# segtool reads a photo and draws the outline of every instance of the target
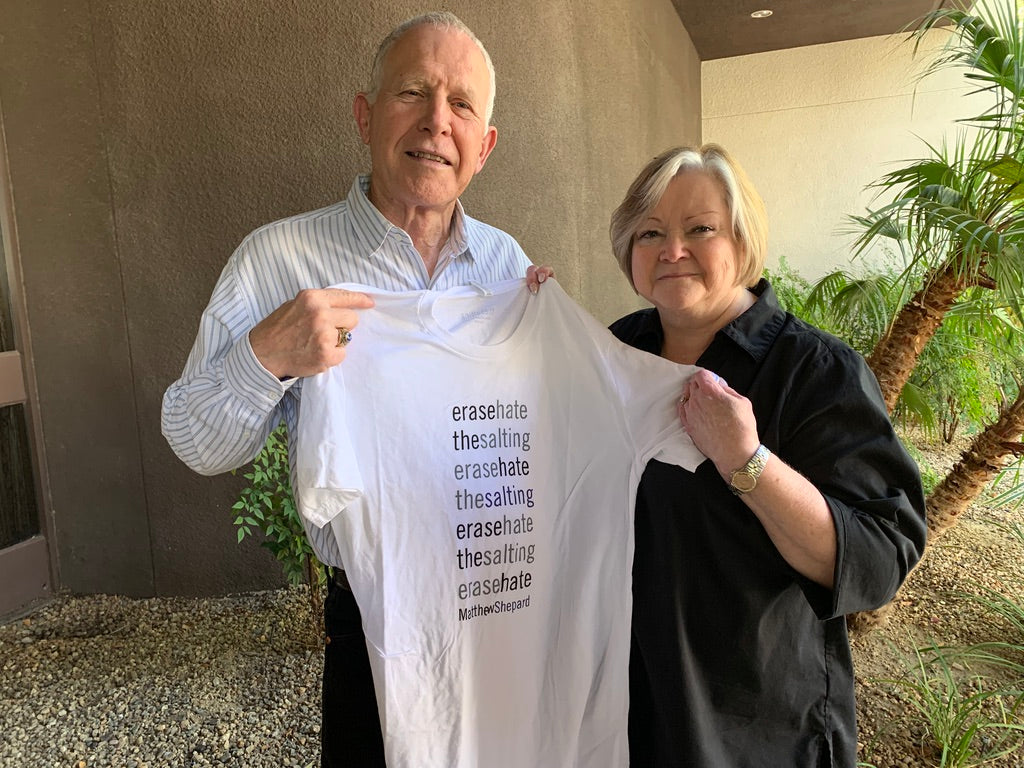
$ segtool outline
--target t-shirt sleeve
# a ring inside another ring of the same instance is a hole
[[[641,464],[653,459],[694,471],[706,458],[696,447],[680,423],[677,407],[685,382],[698,370],[697,366],[677,364],[652,354],[635,349],[619,341],[606,329],[600,328],[604,355],[612,382],[623,405],[627,426]]]
[[[300,515],[314,525],[321,528],[363,495],[364,486],[357,455],[354,449],[345,415],[346,391],[343,366],[338,366],[325,372],[304,380],[295,448],[296,462],[296,502]]]

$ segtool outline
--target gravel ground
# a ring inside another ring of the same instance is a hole
[[[31,615],[0,627],[0,766],[7,768],[155,768],[187,766],[245,766],[249,768],[319,765],[319,717],[322,650],[310,626],[306,591],[292,589],[205,600],[165,599],[135,600],[113,596],[57,599]]]

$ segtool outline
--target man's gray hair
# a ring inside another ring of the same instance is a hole
[[[375,100],[380,86],[384,61],[394,45],[404,34],[420,26],[431,26],[439,29],[458,31],[468,36],[479,49],[485,61],[488,70],[490,86],[485,112],[485,124],[489,126],[492,117],[495,95],[495,70],[490,56],[483,44],[461,19],[449,12],[430,12],[407,19],[394,28],[384,39],[379,46],[373,61],[367,97],[372,104]]]

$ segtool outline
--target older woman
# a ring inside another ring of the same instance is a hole
[[[890,599],[921,555],[925,542],[924,505],[918,470],[895,436],[873,376],[861,356],[840,341],[781,310],[769,284],[761,277],[767,245],[763,204],[740,168],[721,147],[674,148],[656,157],[641,172],[612,216],[611,237],[616,258],[636,292],[655,306],[619,319],[611,329],[623,342],[675,361],[703,366],[679,400],[680,420],[708,460],[694,473],[656,462],[648,464],[637,496],[630,718],[631,765],[643,767],[856,766],[854,679],[844,614],[880,606]]]

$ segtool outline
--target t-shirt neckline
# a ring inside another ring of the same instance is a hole
[[[441,343],[459,354],[478,359],[495,359],[507,357],[515,352],[528,338],[537,321],[539,305],[539,295],[529,294],[519,317],[506,338],[493,344],[478,344],[468,339],[462,334],[450,332],[438,319],[437,314],[440,305],[450,301],[464,301],[468,299],[478,299],[481,305],[493,297],[501,297],[516,291],[528,292],[523,279],[513,279],[491,284],[459,286],[442,291],[423,291],[417,304],[418,319],[423,330],[433,336]],[[540,291],[556,289],[553,280],[552,285],[541,287]]]

